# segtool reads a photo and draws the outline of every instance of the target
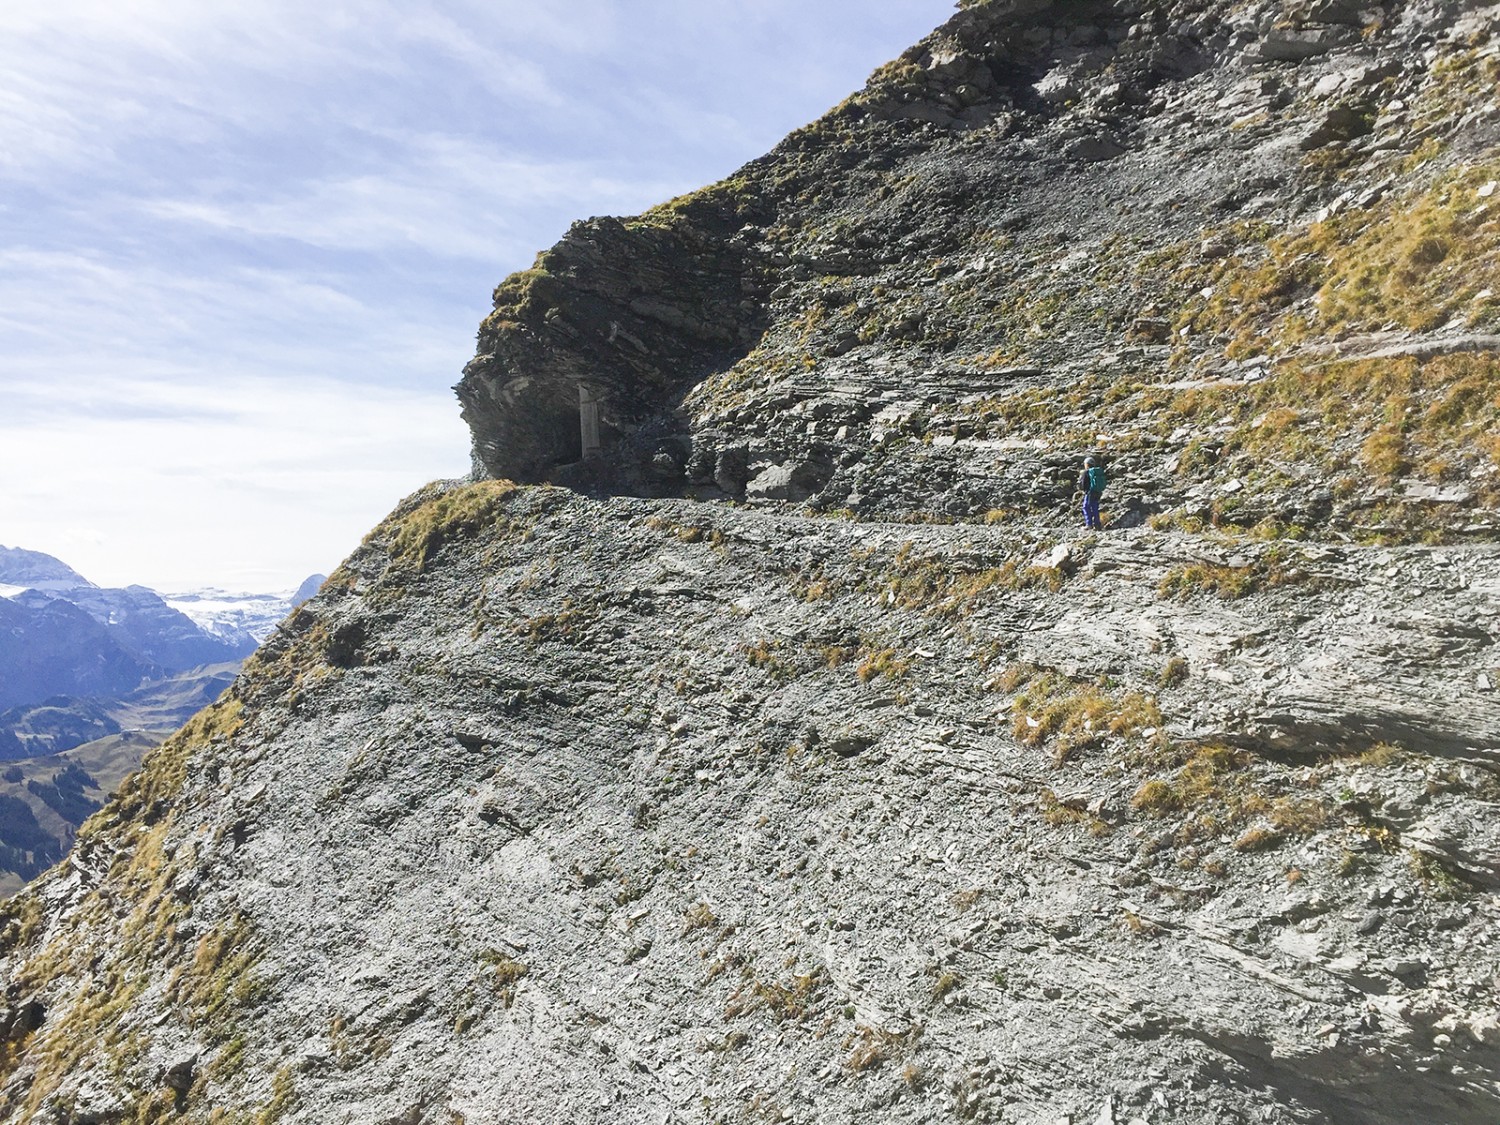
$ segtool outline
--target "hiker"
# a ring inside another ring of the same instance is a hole
[[[1086,527],[1091,530],[1103,530],[1099,509],[1101,496],[1108,483],[1108,478],[1104,469],[1092,455],[1085,458],[1084,467],[1078,479],[1078,488],[1083,494],[1082,508]]]

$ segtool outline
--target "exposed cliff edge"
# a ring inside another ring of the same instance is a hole
[[[482,477],[410,496],[251,660],[225,696],[161,746],[82,831],[70,857],[2,908],[0,1106],[13,1123],[889,1122],[1491,1124],[1500,1113],[1500,587],[1497,329],[1497,7],[1304,5],[974,3],[831,114],[725,183],[632,220],[591,220],[502,287],[460,389]],[[1107,533],[1077,534],[1066,481],[1090,447],[1115,468]]]

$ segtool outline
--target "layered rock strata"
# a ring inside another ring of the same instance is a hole
[[[587,501],[565,492],[485,485],[415,496],[261,652],[227,698],[156,754],[118,802],[93,820],[71,859],[10,907],[4,964],[10,984],[8,1120],[208,1120],[216,1110],[298,1121],[1018,1120],[1479,1122],[1497,1109],[1500,707],[1473,670],[1494,667],[1500,559],[1474,548],[1249,550],[1235,561],[1206,557],[1197,538],[1143,531],[1054,544],[999,529],[921,527],[764,515],[674,501]],[[1264,588],[1227,602],[1209,586],[1162,596],[1193,566],[1233,566],[1266,578]]]
[[[1357,530],[1439,522],[1465,534],[1492,534],[1495,467],[1459,439],[1454,454],[1380,465],[1375,486],[1330,488],[1377,428],[1370,418],[1344,420],[1268,462],[1253,426],[1269,409],[1307,408],[1322,391],[1297,399],[1296,384],[1328,381],[1327,365],[1398,353],[1421,365],[1440,352],[1469,350],[1492,373],[1500,271],[1488,193],[1499,175],[1495,8],[1440,5],[989,4],[976,4],[872,78],[867,88],[726,181],[632,219],[581,222],[531,270],[505,281],[459,389],[482,473],[648,494],[796,503],[890,517],[917,510],[947,518],[1052,510],[1069,492],[1069,467],[1088,449],[1110,455],[1128,477],[1131,519],[1167,512]]]
[[[427,488],[403,503],[251,661],[226,695],[165,743],[83,831],[69,859],[4,907],[0,1103],[13,1122],[628,1122],[855,1121],[1491,1123],[1500,1111],[1500,773],[1497,320],[1496,8],[1451,5],[1044,3],[973,2],[849,101],[728,181],[629,220],[592,220],[501,286],[460,389],[481,479]],[[1107,455],[1106,533],[1080,537],[1067,495],[1082,452]]]

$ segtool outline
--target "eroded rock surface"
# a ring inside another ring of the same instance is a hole
[[[1490,1124],[1500,1115],[1500,700],[1499,397],[1495,6],[990,1],[971,4],[843,105],[728,181],[628,220],[591,219],[501,287],[458,391],[475,437],[476,481],[433,486],[406,500],[253,658],[227,694],[166,743],[85,828],[68,860],[3,907],[0,1107],[18,1122],[805,1122]],[[1105,533],[1079,536],[1072,484],[1088,449],[1109,463]]]
[[[171,775],[172,744],[29,901],[7,933],[17,1063],[4,1089],[13,1120],[75,1120],[154,1096],[202,1117],[210,1107],[276,1106],[297,1121],[858,1120],[1093,1120],[1109,1105],[1122,1121],[1490,1121],[1496,1109],[1497,858],[1492,830],[1500,789],[1500,698],[1476,688],[1476,670],[1499,664],[1500,556],[1479,548],[1301,548],[1275,562],[1301,578],[1274,586],[1260,545],[1234,561],[1269,584],[1233,601],[1205,589],[1163,597],[1183,568],[1207,563],[1198,537],[1144,530],[1060,541],[1038,530],[859,523],[483,484],[409,501],[274,640],[198,733],[178,790],[148,799]],[[122,988],[131,1002],[108,1016],[78,1014]]]
[[[1478,430],[1412,435],[1413,456],[1374,457],[1379,403],[1406,386],[1381,388],[1356,361],[1412,357],[1416,395],[1456,378],[1432,359],[1462,351],[1493,378],[1500,275],[1491,206],[1500,123],[1494,6],[1373,5],[974,4],[871,79],[865,90],[725,181],[631,219],[582,222],[534,268],[503,283],[460,388],[482,473],[635,493],[803,503],[889,519],[918,509],[948,519],[1051,510],[1069,494],[1071,466],[1089,449],[1109,455],[1121,472],[1129,520],[1160,513],[1371,532],[1412,524],[1492,537],[1496,467],[1475,453]],[[1353,397],[1350,417],[1315,418],[1329,393]],[[1377,468],[1374,481],[1342,479],[1364,459]]]

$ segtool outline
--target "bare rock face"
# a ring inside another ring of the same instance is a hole
[[[501,287],[458,391],[475,438],[476,480],[430,486],[403,502],[252,659],[225,695],[164,744],[81,833],[72,854],[0,913],[0,1115],[19,1122],[802,1122],[1492,1124],[1500,1114],[1500,551],[1500,413],[1497,8],[1419,3],[1065,3],[974,2],[835,110],[729,180],[631,219],[591,219]],[[1080,534],[1075,481],[1085,451],[1108,466],[1104,531]]]
[[[731,364],[749,349],[760,313],[742,250],[713,200],[629,223],[601,217],[576,224],[556,247],[540,256],[533,270],[507,280],[496,291],[496,310],[481,327],[478,356],[468,365],[458,391],[473,433],[476,464],[488,474],[526,480],[544,480],[560,465],[577,463],[630,437],[711,372]],[[580,418],[588,413],[587,435]]]
[[[796,503],[887,518],[1052,512],[1068,495],[1075,460],[1092,449],[1117,464],[1130,520],[1166,513],[1248,527],[1266,521],[1376,535],[1402,524],[1488,529],[1495,467],[1479,452],[1485,421],[1474,418],[1418,456],[1375,457],[1380,401],[1313,424],[1308,408],[1326,397],[1383,385],[1358,366],[1400,350],[1417,361],[1418,398],[1452,379],[1456,340],[1493,339],[1499,307],[1492,241],[1462,216],[1485,203],[1500,117],[1494,98],[1493,7],[1282,5],[989,4],[975,4],[873,77],[865,90],[723,182],[630,220],[591,220],[502,286],[460,390],[481,476],[585,485],[631,494]],[[1347,462],[1380,466],[1329,491]],[[1487,371],[1495,364],[1494,342],[1476,348]]]
[[[85,832],[72,858],[7,908],[8,1120],[213,1120],[217,1110],[291,1121],[712,1121],[765,1114],[815,1120],[1249,1120],[1489,1122],[1500,1104],[1494,831],[1500,792],[1500,707],[1471,671],[1495,663],[1500,559],[1489,549],[1304,547],[1276,562],[1305,576],[1228,599],[1208,586],[1163,597],[1186,567],[1204,563],[1196,536],[1140,530],[1059,541],[1005,527],[906,526],[759,513],[681,501],[585,500],[565,491],[486,483],[419,494],[400,508],[255,659],[227,697],[169,742]],[[1326,718],[1379,686],[1385,707],[1336,736]],[[1269,566],[1265,546],[1246,549],[1246,569]]]

